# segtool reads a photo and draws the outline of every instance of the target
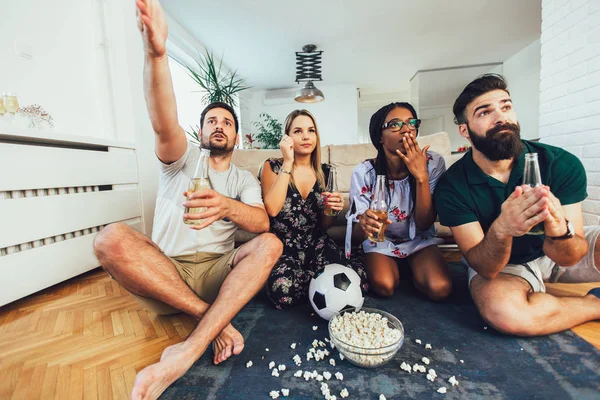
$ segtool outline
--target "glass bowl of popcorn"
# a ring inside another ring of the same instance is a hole
[[[330,319],[328,326],[331,342],[346,359],[357,366],[369,368],[374,368],[385,364],[391,360],[403,344],[404,338],[404,329],[402,324],[396,317],[384,311],[372,308],[363,307],[361,308],[348,308],[343,310]]]

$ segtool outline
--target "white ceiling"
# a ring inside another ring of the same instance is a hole
[[[356,84],[363,93],[385,93],[408,90],[410,78],[419,70],[487,63],[502,62],[538,38],[541,31],[541,0],[306,0],[302,1],[272,0],[235,1],[161,0],[165,10],[202,43],[217,54],[223,54],[226,65],[238,71],[255,89],[275,89],[295,87],[295,51],[300,51],[303,45],[313,43],[323,52],[323,85],[347,83]]]
[[[455,68],[420,72],[418,75],[418,88],[419,108],[429,107],[452,106],[456,98],[462,91],[466,85],[479,75],[492,72],[495,73],[502,73],[502,64],[485,64],[464,68]]]

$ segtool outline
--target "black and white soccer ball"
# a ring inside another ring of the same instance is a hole
[[[328,264],[321,274],[311,280],[309,287],[309,300],[316,313],[325,320],[330,320],[337,313],[348,307],[355,307],[360,308],[363,304],[364,300],[360,286],[360,278],[356,272],[350,268],[339,264]]]

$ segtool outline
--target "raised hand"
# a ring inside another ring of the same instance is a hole
[[[403,137],[403,145],[406,151],[406,155],[397,149],[396,152],[402,159],[411,173],[417,181],[423,182],[429,179],[427,164],[427,151],[430,146],[425,146],[421,151],[416,140],[412,133]]]
[[[280,149],[282,153],[284,163],[292,164],[294,160],[294,146],[293,139],[288,135],[284,134],[280,142]]]
[[[550,214],[548,208],[549,200],[547,188],[542,186],[532,189],[522,186],[517,186],[513,192],[502,205],[501,209],[501,213],[497,220],[497,230],[502,236],[517,237],[523,236],[533,227],[539,223],[546,220]],[[562,234],[564,233],[564,225]]]
[[[166,42],[168,31],[165,14],[158,0],[136,0],[138,25],[143,38],[145,51],[147,56],[158,58],[163,57],[166,53]]]

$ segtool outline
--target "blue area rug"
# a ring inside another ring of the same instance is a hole
[[[379,399],[380,394],[392,399],[600,399],[600,351],[570,331],[544,337],[527,339],[505,336],[487,327],[476,310],[467,290],[466,273],[458,263],[451,266],[455,291],[453,295],[443,303],[432,303],[416,292],[408,282],[402,284],[391,299],[365,298],[365,306],[385,310],[399,318],[404,325],[406,337],[403,345],[392,361],[378,369],[363,369],[341,360],[336,349],[323,361],[306,360],[306,354],[314,339],[324,340],[328,335],[326,322],[313,314],[309,304],[282,311],[274,309],[265,297],[260,295],[244,308],[233,322],[246,338],[246,346],[243,353],[218,366],[212,365],[212,354],[210,350],[180,379],[163,394],[162,399],[270,399],[268,392],[285,388],[291,390],[288,399],[323,399],[320,382],[292,376],[297,370],[342,372],[343,382],[332,377],[328,382],[331,393],[341,400],[340,391],[346,387],[351,399]],[[398,368],[402,362],[423,364],[422,357],[428,357],[438,376],[435,382],[429,382],[424,374],[414,372],[410,374]],[[288,367],[274,378],[268,367],[270,360]],[[302,357],[302,365],[298,368],[291,359],[296,353]],[[460,384],[453,387],[446,381],[454,375]],[[436,393],[441,386],[447,387],[447,394]],[[335,368],[327,362],[332,356],[336,362]],[[292,342],[299,343],[295,351],[289,347]],[[246,369],[246,362],[252,360],[254,365]],[[432,350],[425,349],[426,342],[432,345]],[[415,344],[415,339],[421,339],[422,345]]]

